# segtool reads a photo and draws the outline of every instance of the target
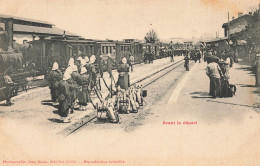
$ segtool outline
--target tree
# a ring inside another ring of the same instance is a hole
[[[145,37],[144,38],[147,44],[148,43],[154,43],[159,42],[159,39],[157,34],[153,29],[151,30],[148,32],[147,32]]]

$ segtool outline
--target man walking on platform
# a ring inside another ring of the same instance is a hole
[[[128,62],[131,69],[131,72],[133,72],[133,67],[134,61],[134,57],[130,52],[129,62]]]
[[[217,96],[222,97],[221,86],[221,79],[223,76],[223,74],[219,66],[216,62],[213,62],[209,63],[206,69],[206,73],[210,79],[211,84],[212,88],[210,89],[212,89],[211,94],[213,98],[216,98]]]
[[[186,71],[189,71],[189,59],[190,59],[188,55],[186,55],[184,59],[185,61],[184,66],[186,69]]]
[[[199,49],[197,49],[197,53],[195,54],[197,54],[197,58],[199,61],[200,64],[201,62],[201,53]]]

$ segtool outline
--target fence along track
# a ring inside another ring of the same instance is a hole
[[[162,77],[166,75],[180,66],[184,64],[184,62],[185,61],[181,60],[177,62],[167,66],[153,73],[148,75],[143,78],[138,80],[131,84],[140,84],[145,81],[147,82],[142,86],[145,87],[146,87],[155,82]],[[88,115],[87,115],[74,124],[64,129],[61,132],[57,133],[63,135],[66,137],[77,131],[84,126],[93,120],[96,119],[97,116],[96,111],[93,111],[93,112]],[[142,113],[137,113],[139,114],[138,117],[142,115]],[[128,124],[124,127],[122,128],[124,128],[130,123],[126,123]],[[149,79],[150,78],[152,79]]]

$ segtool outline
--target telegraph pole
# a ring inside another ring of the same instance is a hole
[[[228,47],[230,50],[230,26],[229,15],[229,11],[228,13]]]

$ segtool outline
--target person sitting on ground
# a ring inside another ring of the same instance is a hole
[[[13,94],[14,88],[15,83],[13,81],[10,76],[6,73],[6,76],[5,74],[4,79],[7,91],[6,89],[6,104],[7,106],[11,106],[13,103],[12,101],[11,103],[11,98]]]

